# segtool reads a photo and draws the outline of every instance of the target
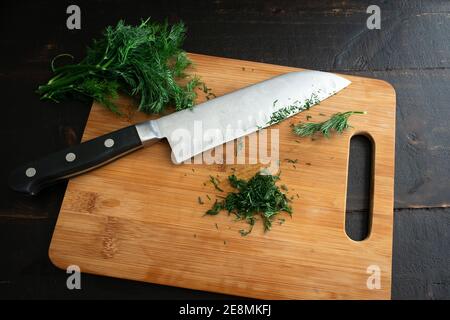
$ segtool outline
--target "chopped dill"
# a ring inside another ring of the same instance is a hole
[[[205,83],[201,83],[203,92],[206,96],[206,100],[209,100],[216,97],[216,96],[213,92],[212,94],[212,89],[208,87],[207,87]]]
[[[290,216],[292,213],[292,208],[287,197],[275,183],[279,180],[279,176],[275,175],[265,175],[258,173],[249,180],[239,179],[233,174],[229,176],[228,180],[231,186],[237,190],[237,192],[231,192],[221,201],[216,201],[211,209],[206,212],[206,215],[217,215],[220,211],[225,210],[235,215],[236,219],[244,221],[249,225],[249,229],[239,231],[242,236],[248,235],[252,230],[258,216],[261,217],[265,231],[270,230],[274,219],[281,211],[287,212]]]
[[[212,208],[208,210],[205,214],[208,215],[217,215],[222,209],[222,203],[220,203],[216,200]]]
[[[210,179],[209,181],[214,185],[215,189],[221,192],[223,192],[223,188],[222,190],[219,186],[220,181],[215,177],[211,175],[210,174]]]

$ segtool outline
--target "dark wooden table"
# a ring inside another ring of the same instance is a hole
[[[450,84],[450,2],[445,0],[350,1],[226,1],[196,2],[134,1],[2,1],[0,9],[0,40],[2,45],[0,76],[3,119],[0,131],[2,138],[0,200],[0,298],[227,298],[221,295],[89,275],[82,275],[82,290],[67,290],[66,284],[67,273],[54,267],[49,260],[47,251],[65,189],[64,183],[50,188],[36,197],[29,197],[9,191],[6,181],[9,171],[17,165],[80,141],[91,103],[71,102],[56,104],[40,101],[34,91],[38,85],[47,81],[50,75],[49,62],[56,54],[68,52],[82,58],[86,46],[105,26],[114,24],[121,18],[134,24],[142,17],[150,16],[156,20],[185,21],[189,31],[184,47],[187,51],[277,64],[375,77],[389,81],[397,90],[397,124],[394,245],[392,298],[397,299],[450,299]],[[367,152],[362,142],[355,160],[356,176],[351,179],[351,187],[355,191],[368,185],[361,179],[368,165],[358,162]],[[66,28],[66,7],[75,2],[82,10],[82,29],[71,31]],[[369,30],[366,26],[367,8],[371,3],[381,6],[381,30]],[[353,197],[348,203],[348,214],[357,222],[367,200],[363,195]]]

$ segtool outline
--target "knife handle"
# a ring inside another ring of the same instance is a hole
[[[85,142],[48,155],[42,158],[15,169],[11,174],[9,180],[9,185],[13,190],[34,195],[44,188],[56,182],[88,171],[103,165],[139,148],[143,146],[135,126],[132,125]]]

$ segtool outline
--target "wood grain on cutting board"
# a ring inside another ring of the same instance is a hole
[[[52,263],[62,268],[75,264],[84,272],[155,283],[257,298],[290,299],[390,299],[391,273],[395,129],[395,91],[387,82],[352,76],[344,76],[353,82],[350,86],[322,103],[274,127],[279,130],[281,182],[289,187],[294,214],[281,225],[276,222],[270,232],[264,233],[259,220],[250,236],[242,237],[238,231],[247,226],[224,213],[214,216],[203,216],[218,196],[224,195],[207,182],[210,175],[218,176],[226,192],[230,190],[225,180],[235,167],[237,176],[249,177],[257,172],[261,165],[249,164],[192,164],[174,165],[170,159],[170,148],[166,142],[160,142],[150,148],[139,150],[110,164],[70,180],[54,232],[49,252]],[[345,213],[348,155],[351,136],[359,133],[370,136],[374,144],[373,186],[371,231],[367,239],[359,242],[349,239],[345,232]],[[202,78],[217,96],[257,82],[287,72],[300,69],[245,61],[190,54],[195,66],[191,69]],[[342,135],[316,139],[298,138],[292,134],[289,125],[312,115],[311,121],[322,121],[334,113],[349,110],[366,110],[368,114],[353,116],[350,120],[353,128]],[[119,118],[98,105],[94,104],[83,136],[85,140],[145,119],[142,114],[131,111]],[[377,276],[379,270],[381,288],[368,287],[367,282]],[[295,166],[284,159],[299,159]],[[199,195],[205,204],[198,202]],[[273,135],[269,129],[269,140]]]

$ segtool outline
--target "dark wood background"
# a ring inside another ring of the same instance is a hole
[[[184,21],[189,29],[184,48],[191,52],[380,78],[393,84],[397,92],[397,117],[395,213],[392,298],[397,299],[450,299],[450,125],[450,0],[345,1],[252,1],[131,1],[16,1],[2,1],[0,8],[0,40],[1,44],[0,79],[2,122],[0,128],[2,148],[0,175],[0,298],[227,298],[222,295],[89,275],[82,275],[82,290],[67,290],[66,273],[50,264],[47,251],[65,188],[65,183],[48,189],[36,197],[29,197],[12,192],[7,187],[7,175],[14,166],[80,141],[91,103],[71,102],[56,104],[40,101],[34,91],[38,85],[47,81],[50,75],[49,62],[56,54],[68,52],[82,58],[86,45],[106,27],[123,18],[131,24],[149,16],[157,20]],[[363,142],[358,142],[361,154],[354,159],[356,174],[351,180],[351,192],[367,187],[363,174],[368,165],[357,161],[367,153]],[[69,4],[78,4],[82,11],[82,30],[70,31],[66,28],[66,9]],[[380,5],[382,12],[381,30],[369,30],[366,26],[366,8],[371,4]],[[348,203],[348,213],[358,221],[367,199],[362,195],[352,197]]]

